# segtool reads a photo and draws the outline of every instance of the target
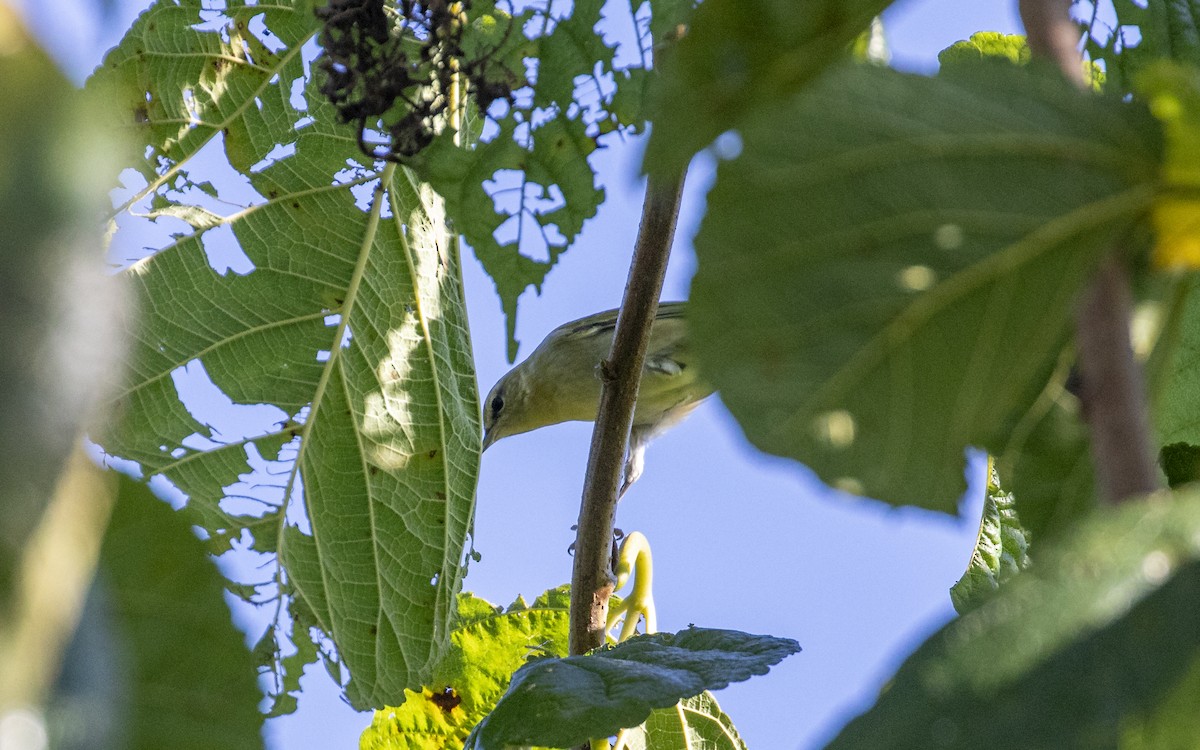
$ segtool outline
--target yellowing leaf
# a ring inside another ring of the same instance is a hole
[[[1162,62],[1148,69],[1136,79],[1137,88],[1149,101],[1151,110],[1163,125],[1166,138],[1165,156],[1162,168],[1164,191],[1154,206],[1151,218],[1156,236],[1153,260],[1160,268],[1200,268],[1200,71],[1174,63]]]

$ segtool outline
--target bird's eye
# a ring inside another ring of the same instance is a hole
[[[502,395],[496,395],[491,402],[491,410],[492,418],[495,419],[503,408],[504,403]]]

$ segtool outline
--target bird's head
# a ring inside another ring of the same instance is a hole
[[[533,422],[530,418],[530,389],[525,367],[523,363],[508,372],[492,388],[483,404],[483,417],[484,435],[482,445],[482,451],[502,438],[531,430],[541,425]]]

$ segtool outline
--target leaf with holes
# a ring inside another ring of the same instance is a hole
[[[516,357],[515,324],[518,298],[529,286],[540,291],[544,279],[605,199],[589,160],[600,136],[617,130],[638,130],[645,119],[638,102],[650,59],[639,36],[639,59],[625,71],[614,68],[615,50],[596,27],[601,22],[602,0],[576,0],[567,11],[553,3],[533,3],[502,33],[490,24],[472,26],[486,32],[486,41],[468,33],[466,42],[471,50],[496,48],[498,53],[523,52],[530,79],[515,91],[510,102],[490,108],[491,127],[484,129],[483,140],[465,149],[456,144],[454,132],[444,132],[413,161],[418,173],[446,197],[447,212],[495,284],[506,317],[509,359]],[[502,18],[492,2],[475,6],[470,13],[481,18]],[[515,37],[528,38],[526,45],[511,41]]]
[[[1116,22],[1097,13],[1089,19],[1089,32],[1085,37],[1085,50],[1093,61],[1102,61],[1106,68],[1108,81],[1123,92],[1131,91],[1136,77],[1147,67],[1162,59],[1167,59],[1200,66],[1200,0],[1113,0],[1112,7]]]
[[[162,475],[187,497],[187,510],[221,551],[236,539],[277,555],[282,567],[274,579],[331,642],[349,674],[345,695],[359,708],[399,702],[405,688],[424,683],[447,644],[469,528],[477,472],[480,425],[456,244],[445,228],[442,200],[405,168],[370,164],[306,75],[301,49],[317,30],[310,2],[230,6],[222,12],[196,0],[159,3],[143,14],[88,85],[111,93],[149,154],[139,170],[146,180],[118,211],[154,209],[164,221],[192,217],[188,231],[125,273],[140,303],[129,376],[118,401],[120,422],[99,440],[108,453],[138,462],[147,476]],[[285,693],[294,679],[277,682]]]
[[[767,452],[800,459],[830,483],[895,504],[910,504],[953,513],[964,488],[964,450],[972,445],[1003,454],[1012,424],[1037,403],[1067,339],[1076,294],[1110,244],[1147,210],[1153,199],[1161,150],[1159,131],[1143,107],[1081,93],[1045,70],[986,61],[936,80],[867,66],[844,66],[798,98],[748,123],[741,157],[721,165],[696,242],[698,268],[691,291],[691,318],[700,364],[752,442]],[[779,138],[779,132],[804,133],[804,138]]]

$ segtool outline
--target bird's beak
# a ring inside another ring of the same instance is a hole
[[[482,441],[481,453],[487,449],[492,444],[498,439],[498,435],[494,428],[485,431]]]

